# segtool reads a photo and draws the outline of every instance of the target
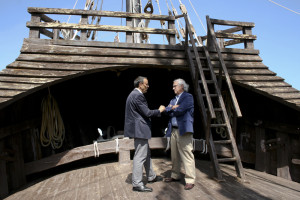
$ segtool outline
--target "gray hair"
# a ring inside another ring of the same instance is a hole
[[[178,84],[183,86],[185,92],[186,91],[187,92],[189,88],[189,85],[185,82],[186,81],[180,78],[175,80],[172,82],[177,82]]]
[[[139,83],[144,83],[144,79],[148,79],[147,78],[142,76],[138,76],[134,81],[134,87],[137,88],[139,87]]]

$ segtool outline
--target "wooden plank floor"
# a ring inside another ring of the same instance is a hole
[[[172,199],[180,200],[191,199],[211,200],[212,199],[220,200],[227,199],[253,199],[257,200],[262,199],[285,199],[287,200],[300,199],[300,184],[267,174],[250,169],[246,169],[246,176],[249,183],[242,183],[236,178],[235,174],[234,167],[229,165],[222,165],[221,168],[223,172],[225,181],[223,182],[218,182],[210,178],[210,162],[197,160],[196,165],[197,181],[193,190],[187,191],[184,190],[184,181],[171,183],[159,182],[146,185],[153,188],[153,193],[145,193],[133,192],[131,182],[132,168],[132,164],[122,165],[116,162],[96,165],[78,169],[55,175],[47,179],[37,182],[29,184],[21,190],[7,197],[6,200],[23,199],[21,200],[32,199],[75,200],[90,199],[88,200],[97,199],[120,200],[127,199],[131,200],[150,199],[161,199],[165,200]],[[153,166],[157,174],[165,177],[170,175],[171,163],[169,159],[165,158],[153,159]]]

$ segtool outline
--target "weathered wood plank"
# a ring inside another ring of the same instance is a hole
[[[57,80],[59,80],[59,78],[35,78],[21,77],[5,76],[1,76],[0,74],[0,82],[13,83],[25,83],[40,84],[50,82]],[[44,68],[41,63],[39,64],[29,62],[25,64],[24,65],[25,70],[27,66],[28,63],[31,67],[29,68],[42,68],[47,69],[47,63],[42,63],[46,66]],[[16,61],[13,64],[12,62],[12,67],[10,67],[10,65],[9,64],[7,68],[14,68],[14,67],[19,68],[23,68],[20,66],[23,66],[22,62]],[[50,67],[49,69],[51,69]]]
[[[8,99],[12,98],[16,95],[24,92],[25,91],[27,90],[12,90],[4,89],[0,89],[0,97],[3,98],[8,98]]]
[[[260,75],[274,75],[274,76],[277,74],[269,70],[263,69],[234,69],[228,68],[228,73],[231,75],[255,75],[253,76]],[[216,75],[218,71],[216,69],[215,71]]]
[[[234,40],[224,41],[223,43],[224,47],[227,47],[228,46],[237,44],[242,43],[245,41],[241,39],[232,39]]]
[[[266,87],[291,87],[291,85],[285,82],[281,81],[268,82],[266,81],[248,81],[240,80],[239,82],[247,85],[251,87],[257,88]]]
[[[8,101],[11,100],[11,97],[0,97],[0,104]]]
[[[135,13],[121,12],[105,11],[91,10],[71,9],[51,8],[45,8],[29,7],[28,10],[29,13],[35,13],[52,14],[73,15],[82,15],[95,16],[112,17],[116,17],[121,18],[119,17],[130,18],[144,19],[159,20],[165,20],[170,21],[175,20],[175,16],[161,15],[155,15],[144,13]]]
[[[56,55],[34,54],[22,54],[16,59],[19,61],[36,61],[51,62],[74,63],[91,63],[96,64],[94,63],[105,64],[132,64],[130,65],[138,64],[146,66],[146,65],[169,66],[186,66],[187,64],[186,60],[180,59],[168,59],[164,58],[160,59],[154,58],[133,58],[111,57],[107,57],[85,56],[74,56]],[[60,73],[68,75],[72,73],[71,72],[61,71],[63,72]],[[45,73],[41,72],[42,73],[50,76],[51,72],[50,71]],[[53,72],[51,73],[55,74],[58,72]],[[17,72],[14,74],[18,74]]]
[[[118,64],[87,64],[81,63],[83,64],[71,63],[60,63],[40,62],[20,61],[16,61],[7,66],[8,69],[13,69],[13,68],[26,70],[27,69],[40,69],[49,70],[70,71],[85,71],[99,69],[120,68],[125,66],[130,67],[130,65]],[[9,79],[14,77],[2,77],[0,75],[0,82],[6,80],[3,78],[7,78],[8,81],[17,82],[21,79],[20,82],[28,82],[43,83],[49,80],[53,81],[58,79],[52,78],[25,78],[15,77],[17,79],[11,79],[13,80]]]
[[[176,33],[175,30],[167,29],[146,28],[121,26],[103,25],[83,24],[64,23],[50,22],[34,22],[30,21],[25,24],[29,28],[40,28],[57,29],[61,29],[90,30],[102,31],[121,32],[129,32],[140,33],[159,34],[165,34],[172,35]]]
[[[279,97],[283,99],[300,99],[300,92],[296,92],[292,93],[273,93],[272,95],[276,97]]]
[[[138,49],[156,49],[175,50],[179,50],[184,51],[184,47],[179,45],[167,45],[153,44],[133,43],[121,43],[109,42],[91,41],[87,41],[67,40],[57,40],[41,39],[25,38],[23,43],[27,42],[31,44],[48,45],[52,44],[55,45],[71,46],[78,47],[76,46],[91,47],[96,47],[101,48],[99,47],[118,48],[124,48],[131,49],[129,48]]]
[[[226,20],[214,19],[210,18],[212,24],[224,25],[235,26],[250,27],[255,27],[255,23],[249,22],[244,22],[234,21]]]
[[[244,34],[240,34],[224,33],[217,32],[215,33],[217,38],[221,38],[234,39],[252,40],[256,40],[257,38],[257,36],[256,35]]]
[[[49,157],[45,158],[25,164],[25,171],[26,175],[38,172],[71,162],[81,159],[95,156],[94,148],[94,144],[79,147],[60,153],[53,155]],[[99,154],[116,153],[116,143],[113,139],[113,141],[109,141],[100,143],[98,143]],[[153,138],[149,140],[149,144],[151,149],[166,149],[166,138],[156,137],[158,138]],[[126,150],[134,150],[134,143],[133,139],[119,139],[119,151]],[[203,145],[198,141],[196,141],[196,151],[202,151]]]
[[[144,50],[142,51],[138,49],[127,49],[109,48],[105,48],[99,47],[101,48],[79,47],[75,48],[71,46],[46,45],[40,46],[42,45],[38,45],[24,44],[21,49],[22,54],[23,53],[42,53],[53,54],[76,55],[88,55],[105,56],[109,56],[132,57],[143,57],[162,58],[166,57],[167,58],[184,58],[185,60],[185,55],[183,51],[160,50]]]
[[[275,82],[282,81],[283,84],[284,79],[280,77],[276,76],[267,76],[261,75],[263,76],[257,75],[250,76],[248,75],[233,75],[230,77],[237,81],[243,81],[241,82],[252,81],[263,82],[270,81],[267,83],[272,83],[273,80]]]
[[[261,62],[262,60],[262,58],[260,56],[256,55],[250,55],[236,54],[222,53],[222,58],[223,56],[224,61],[242,61],[253,62],[253,61],[257,62]],[[210,57],[212,61],[218,61],[219,59],[218,60],[218,55],[214,53],[210,53]],[[195,59],[194,56],[193,59]],[[201,54],[200,55],[201,57]]]
[[[0,88],[3,89],[17,90],[22,91],[22,90],[25,91],[33,88],[36,87],[40,86],[42,84],[31,84],[27,83],[29,84],[19,83],[10,83],[0,82]],[[0,96],[1,94],[1,89],[0,91]]]
[[[76,74],[81,72],[75,71],[62,71],[56,70],[58,71],[48,70],[28,70],[30,69],[25,70],[9,69],[4,69],[1,73],[0,71],[0,75],[10,75],[19,76],[26,77],[24,76],[37,77],[41,77],[60,78],[71,75]]]
[[[259,90],[272,94],[275,93],[289,93],[300,92],[296,89],[291,87],[281,87],[277,88],[271,87],[273,88],[259,88]]]

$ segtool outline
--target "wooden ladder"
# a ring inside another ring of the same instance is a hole
[[[219,80],[217,80],[207,47],[203,45],[201,37],[198,38],[204,51],[205,56],[200,56],[194,40],[192,30],[187,15],[184,15],[186,26],[185,48],[188,61],[193,82],[194,89],[202,118],[202,123],[205,130],[205,136],[213,166],[215,177],[219,182],[223,180],[220,168],[219,163],[224,162],[234,162],[237,175],[242,181],[246,181],[244,171],[234,136],[220,88],[222,81],[222,76],[225,78],[233,106],[237,117],[242,117],[241,113],[225,64],[212,27],[209,17],[207,15],[208,35],[212,40],[216,49],[219,61],[221,66],[219,69]],[[232,153],[232,157],[219,158],[216,151],[216,146],[223,147],[228,146]],[[213,135],[215,136],[216,130],[218,128],[222,128],[226,131],[227,137],[226,139],[222,139],[214,140]],[[201,63],[201,59],[206,61],[206,67],[204,68]],[[221,120],[216,120],[217,116],[221,116]],[[188,46],[190,42],[192,45]],[[192,59],[195,58],[196,62]]]

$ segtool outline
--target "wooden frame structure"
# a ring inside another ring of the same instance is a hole
[[[11,117],[12,121],[6,120],[13,110],[19,110],[13,106],[27,97],[47,88],[72,79],[99,72],[110,71],[119,74],[129,69],[165,69],[177,71],[189,72],[188,63],[197,63],[219,75],[218,85],[221,89],[222,84],[234,85],[234,89],[243,88],[251,93],[258,94],[290,109],[286,115],[289,117],[298,116],[300,109],[300,92],[287,83],[263,64],[258,50],[254,49],[253,41],[257,38],[251,33],[255,23],[229,21],[207,18],[209,29],[209,34],[199,38],[207,41],[207,48],[196,47],[190,35],[190,41],[186,41],[184,46],[176,45],[175,34],[175,19],[183,16],[170,16],[143,14],[135,14],[123,12],[92,11],[65,9],[35,8],[28,8],[32,20],[26,24],[29,29],[29,38],[25,39],[19,56],[14,62],[8,65],[6,69],[0,72],[0,121],[6,123],[0,123],[0,172],[5,175],[0,178],[0,197],[8,194],[10,190],[18,188],[26,182],[26,175],[34,173],[83,158],[93,157],[92,145],[77,147],[42,159],[24,163],[22,144],[22,132],[27,131],[32,132],[32,129],[40,124],[40,120],[30,118],[22,122],[12,120],[18,117]],[[291,165],[289,160],[285,159],[293,152],[292,165],[299,165],[298,153],[286,147],[295,141],[299,133],[299,127],[292,123],[277,123],[265,118],[263,124],[253,125],[253,119],[246,114],[245,124],[251,124],[252,131],[256,137],[256,158],[253,152],[239,150],[241,155],[241,160],[256,164],[258,170],[267,171],[262,162],[267,162],[268,152],[264,152],[259,148],[261,143],[272,146],[278,150],[280,165]],[[121,43],[90,41],[86,35],[89,30],[120,32],[126,32],[126,42]],[[156,44],[139,44],[133,43],[133,33],[159,34],[167,36],[169,45]],[[126,26],[92,25],[87,23],[89,16],[126,18]],[[155,20],[164,20],[168,22],[168,29],[152,28],[140,28],[132,27],[133,18]],[[81,16],[81,22],[77,24],[68,24],[57,21],[47,15],[76,15]],[[120,143],[119,161],[126,163],[132,146],[132,141],[128,140]],[[60,29],[80,30],[80,34],[73,40],[65,40],[60,33]],[[239,137],[237,122],[241,113],[234,102],[235,108],[234,123],[232,127],[234,135]],[[115,153],[115,142],[111,141],[106,144],[103,143],[101,151],[105,153]],[[154,138],[151,148],[165,149],[165,138]],[[216,145],[216,154],[228,157],[233,155],[228,148]],[[281,177],[289,178],[289,169],[285,168],[278,169]],[[235,26],[231,28],[219,31],[213,31],[216,25]],[[192,52],[199,52],[191,56],[188,62],[185,49],[192,46]],[[281,142],[274,138],[268,139],[268,130],[275,130],[276,138],[282,138]],[[239,43],[245,44],[243,49],[226,47]],[[230,94],[232,99],[242,99],[240,90],[237,96]],[[214,118],[213,109],[209,109],[209,117]],[[294,135],[292,139],[288,139],[285,133]],[[199,144],[196,149],[203,151],[203,147]],[[7,182],[9,173],[11,180],[11,186]],[[45,35],[49,39],[41,39],[41,34]],[[281,147],[285,147],[284,152],[279,153]],[[206,98],[211,94],[208,93],[202,96]],[[15,170],[13,174],[8,167]],[[207,63],[207,52],[210,55]],[[235,34],[241,30],[242,34]],[[208,73],[204,70],[203,75]],[[191,34],[191,30],[186,32]]]

